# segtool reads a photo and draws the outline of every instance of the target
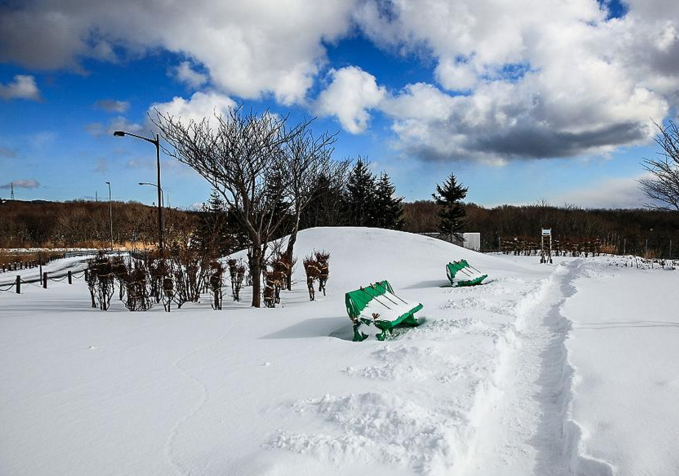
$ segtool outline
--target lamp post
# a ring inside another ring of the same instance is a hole
[[[142,186],[146,185],[161,189],[160,190],[160,194],[161,200],[160,199],[161,205],[163,209],[165,206],[165,191],[161,188],[159,188],[156,184],[149,182],[139,182],[139,185]],[[164,210],[163,212],[162,220],[163,226],[164,229]]]
[[[113,251],[114,245],[113,233],[112,212],[112,199],[111,188],[111,184],[108,180],[106,183],[108,185],[109,197],[109,210],[110,228],[111,250],[112,251]]]
[[[123,131],[115,131],[113,136],[119,137],[123,137],[127,135],[149,142],[155,145],[157,154],[157,178],[158,200],[158,217],[159,239],[159,248],[161,256],[164,255],[163,228],[162,217],[162,198],[160,158],[160,148],[159,135],[155,134],[155,139],[151,139],[131,133]]]

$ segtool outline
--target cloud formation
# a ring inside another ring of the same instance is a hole
[[[0,185],[0,189],[9,189],[13,186],[15,188],[34,189],[39,187],[40,185],[38,181],[33,179],[23,179],[21,180],[16,180],[3,185]]]
[[[508,159],[566,157],[607,152],[621,145],[646,143],[654,133],[651,119],[662,122],[672,105],[679,105],[679,7],[662,2],[651,8],[647,2],[630,2],[629,11],[623,18],[609,19],[606,9],[594,0],[575,0],[571,2],[520,0],[503,4],[486,0],[461,0],[454,2],[442,0],[368,0],[357,10],[356,19],[367,36],[382,47],[407,51],[426,50],[437,62],[434,73],[439,84],[414,84],[394,93],[384,104],[384,110],[392,119],[398,147],[426,159],[437,160],[479,159],[489,161],[503,161]]]
[[[211,88],[189,99],[177,98],[164,106],[192,118],[195,110],[210,113],[237,98],[246,99],[273,97],[282,105],[302,104],[322,115],[335,115],[344,129],[354,134],[365,132],[376,114],[384,114],[391,122],[396,146],[408,154],[428,160],[479,160],[497,164],[510,160],[576,156],[606,153],[624,145],[647,143],[654,133],[651,120],[661,122],[679,102],[679,3],[662,0],[628,0],[624,16],[612,19],[606,3],[595,0],[516,0],[508,3],[491,0],[333,0],[314,2],[306,0],[231,2],[197,0],[188,8],[178,0],[167,0],[162,9],[131,0],[121,0],[113,9],[105,0],[79,1],[25,0],[0,11],[0,61],[11,61],[32,68],[79,68],[83,58],[117,61],[117,54],[141,55],[160,48],[186,57],[172,73],[192,89]],[[399,85],[387,92],[384,79],[351,65],[328,65],[326,46],[359,34],[392,55],[422,58],[423,67],[434,65],[431,82]],[[329,71],[330,84],[315,98],[309,96],[315,84]]]
[[[554,197],[554,201],[559,204],[565,204],[574,205],[585,208],[643,208],[649,204],[649,200],[639,188],[639,179],[648,178],[647,174],[637,177],[607,179],[594,184],[590,187],[573,190],[563,194]]]
[[[331,42],[346,34],[350,26],[354,0],[327,0],[319,3],[302,0],[258,0],[247,2],[220,2],[209,0],[195,0],[190,6],[179,0],[164,1],[162,9],[152,2],[121,0],[112,9],[110,2],[103,0],[66,0],[55,3],[49,0],[26,0],[5,8],[0,13],[0,61],[12,61],[30,68],[52,69],[67,68],[78,70],[82,59],[93,58],[110,61],[116,60],[114,46],[118,46],[135,55],[159,48],[181,54],[204,67],[214,84],[225,93],[248,99],[272,92],[280,103],[289,104],[302,101],[314,78],[325,61],[324,41]]]
[[[335,115],[339,120],[343,128],[353,134],[363,133],[367,128],[370,117],[368,110],[380,104],[386,94],[386,89],[377,85],[375,77],[359,68],[354,66],[330,71],[332,82],[320,95],[316,103],[316,110],[321,116]]]
[[[0,82],[0,97],[4,100],[19,99],[23,99],[39,101],[41,98],[40,93],[33,76],[27,75],[15,75],[13,81],[5,85]]]
[[[151,118],[156,118],[156,111],[164,115],[174,117],[187,122],[193,121],[198,122],[206,118],[210,121],[214,120],[215,115],[227,115],[230,109],[235,108],[237,105],[230,97],[211,91],[206,93],[200,92],[196,92],[188,100],[181,97],[174,97],[172,101],[154,104],[150,107],[148,112]]]
[[[125,116],[117,116],[110,119],[107,124],[99,122],[89,123],[84,127],[87,132],[96,137],[99,137],[103,135],[111,135],[116,131],[120,130],[133,133],[140,133],[145,128],[140,124],[129,121]]]
[[[95,103],[95,107],[103,110],[107,112],[114,113],[124,114],[129,108],[131,104],[127,101],[123,101],[108,99],[103,99],[105,100],[100,100]]]
[[[176,78],[181,82],[194,89],[196,89],[207,83],[208,79],[207,75],[197,72],[188,61],[185,61],[180,63],[177,67],[172,70]]]

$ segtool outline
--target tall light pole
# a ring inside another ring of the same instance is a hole
[[[159,249],[162,257],[164,254],[163,228],[162,217],[161,175],[160,160],[160,148],[159,135],[155,134],[155,139],[151,139],[131,133],[123,131],[115,131],[113,136],[119,137],[123,137],[127,135],[149,142],[155,145],[157,154],[157,178],[158,200],[158,217],[159,239]]]
[[[109,210],[110,228],[111,250],[112,251],[113,251],[114,245],[113,232],[112,211],[112,203],[111,184],[108,180],[106,183],[108,185],[109,197]]]
[[[161,207],[164,208],[165,206],[165,191],[161,188],[159,188],[156,184],[149,182],[139,182],[139,185],[142,186],[146,185],[154,187],[160,189],[161,197]],[[164,229],[164,210],[163,213],[163,227]]]

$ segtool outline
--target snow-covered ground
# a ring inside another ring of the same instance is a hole
[[[212,311],[208,300],[168,314],[159,306],[147,313],[130,313],[117,301],[107,313],[91,309],[85,283],[50,283],[48,290],[27,284],[22,295],[0,292],[0,474],[17,475],[395,475],[679,475],[679,402],[675,397],[679,387],[679,296],[679,271],[643,270],[615,265],[623,262],[609,258],[557,259],[554,265],[539,265],[539,259],[483,255],[423,236],[375,229],[335,228],[302,231],[295,253],[300,259],[315,249],[331,252],[328,295],[309,303],[300,265],[293,292],[283,292],[283,304],[277,309],[249,309],[246,288],[243,303],[229,303],[223,311]],[[424,304],[425,324],[394,341],[351,343],[351,326],[344,307],[344,292],[387,278],[398,295]],[[490,276],[485,285],[471,288],[448,288],[444,264],[463,258]]]

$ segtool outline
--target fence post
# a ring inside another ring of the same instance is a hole
[[[16,278],[16,292],[17,294],[21,294],[21,278],[19,274]]]
[[[72,271],[69,270],[68,273],[68,284],[72,284]]]
[[[46,289],[47,289],[47,273],[46,271],[43,275],[42,279],[43,281],[43,288]]]

